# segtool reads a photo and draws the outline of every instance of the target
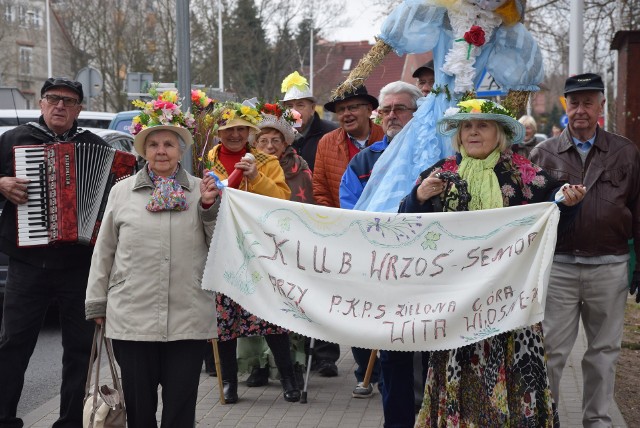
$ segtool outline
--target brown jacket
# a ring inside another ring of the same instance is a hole
[[[567,127],[561,135],[542,142],[533,149],[530,157],[531,161],[540,166],[561,183],[585,184],[587,192],[573,223],[558,239],[556,246],[556,253],[587,257],[610,255],[621,255],[629,253],[628,240],[634,237],[636,254],[640,251],[640,152],[632,142],[621,136],[607,132],[598,127],[595,142],[588,155],[584,167]]]
[[[324,135],[319,142],[315,162],[315,166],[313,174],[313,191],[316,204],[331,207],[340,207],[339,190],[341,179],[350,161],[348,145],[351,143],[347,134],[341,127]],[[371,131],[366,145],[370,145],[383,139],[384,133],[381,127],[370,121],[370,127]]]

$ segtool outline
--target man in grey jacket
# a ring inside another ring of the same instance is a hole
[[[568,127],[558,136],[541,143],[531,151],[531,160],[560,181],[572,184],[585,184],[587,192],[574,222],[558,239],[547,294],[545,313],[543,324],[550,382],[555,401],[559,401],[560,380],[564,366],[574,344],[581,319],[588,339],[588,347],[582,361],[584,385],[582,410],[584,427],[608,427],[612,424],[609,408],[613,398],[616,362],[620,351],[628,286],[629,239],[634,238],[636,254],[640,249],[640,153],[635,145],[624,137],[604,131],[598,125],[598,118],[602,115],[605,103],[603,82],[599,75],[588,73],[567,78],[564,91],[567,101]],[[636,292],[640,281],[640,271],[633,274],[631,293]]]

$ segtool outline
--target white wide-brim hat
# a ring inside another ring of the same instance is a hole
[[[303,90],[297,86],[292,86],[285,94],[282,100],[282,102],[293,100],[303,99],[307,99],[314,103],[317,102],[311,91],[307,85]]]
[[[134,138],[134,148],[139,155],[146,159],[144,148],[145,141],[148,135],[153,132],[165,130],[173,132],[180,136],[185,143],[186,147],[185,150],[189,148],[193,143],[193,138],[191,132],[186,128],[178,126],[168,125],[155,125],[142,129]]]
[[[262,119],[258,125],[261,130],[267,128],[271,128],[275,129],[281,133],[284,137],[285,141],[287,145],[291,145],[295,138],[295,132],[292,126],[283,118],[278,118],[274,115],[268,114],[264,114]]]
[[[487,107],[485,112],[474,110],[465,113],[465,109],[451,108],[446,111],[444,117],[437,122],[436,131],[441,135],[450,137],[457,132],[459,127],[462,122],[474,120],[485,120],[494,121],[502,127],[507,135],[509,142],[513,144],[519,144],[523,141],[525,133],[525,128],[520,122],[510,115],[510,112],[502,106],[489,100],[469,100],[468,102],[484,103]]]

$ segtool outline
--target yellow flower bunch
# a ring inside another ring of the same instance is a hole
[[[463,101],[459,102],[458,105],[460,108],[460,113],[485,113],[505,115],[514,118],[516,117],[509,110],[502,106],[489,100],[481,99],[470,99]]]
[[[463,108],[466,113],[478,113],[482,112],[482,105],[484,104],[485,100],[477,99],[473,99],[469,100],[463,101],[458,104],[461,108]]]
[[[160,95],[159,100],[170,102],[174,104],[178,102],[178,94],[176,91],[168,90],[166,91],[165,91]]]
[[[255,108],[254,108],[242,105],[240,108],[242,118],[246,119],[247,120],[253,124],[257,124],[260,120],[260,115],[259,111]]]
[[[214,108],[213,116],[218,124],[221,126],[235,119],[242,119],[256,126],[260,122],[261,118],[260,112],[254,107],[245,105],[235,102],[226,102],[218,105]]]
[[[235,117],[235,110],[227,109],[225,109],[222,113],[222,115],[221,116],[224,121],[229,121],[234,119]]]
[[[295,86],[301,90],[305,90],[308,86],[308,82],[306,78],[302,76],[296,71],[288,75],[282,82],[281,86],[281,90],[284,94],[290,89]]]

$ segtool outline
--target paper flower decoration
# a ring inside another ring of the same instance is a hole
[[[190,112],[185,113],[181,111],[178,92],[173,90],[165,91],[159,95],[153,86],[149,93],[157,98],[147,102],[140,100],[135,100],[131,103],[136,107],[142,110],[137,116],[133,118],[131,127],[129,129],[134,136],[147,127],[161,125],[181,126],[193,130],[196,121]]]
[[[296,71],[288,75],[282,82],[281,86],[281,90],[284,94],[292,88],[292,87],[296,87],[301,90],[306,90],[308,86],[307,79],[302,76]]]

